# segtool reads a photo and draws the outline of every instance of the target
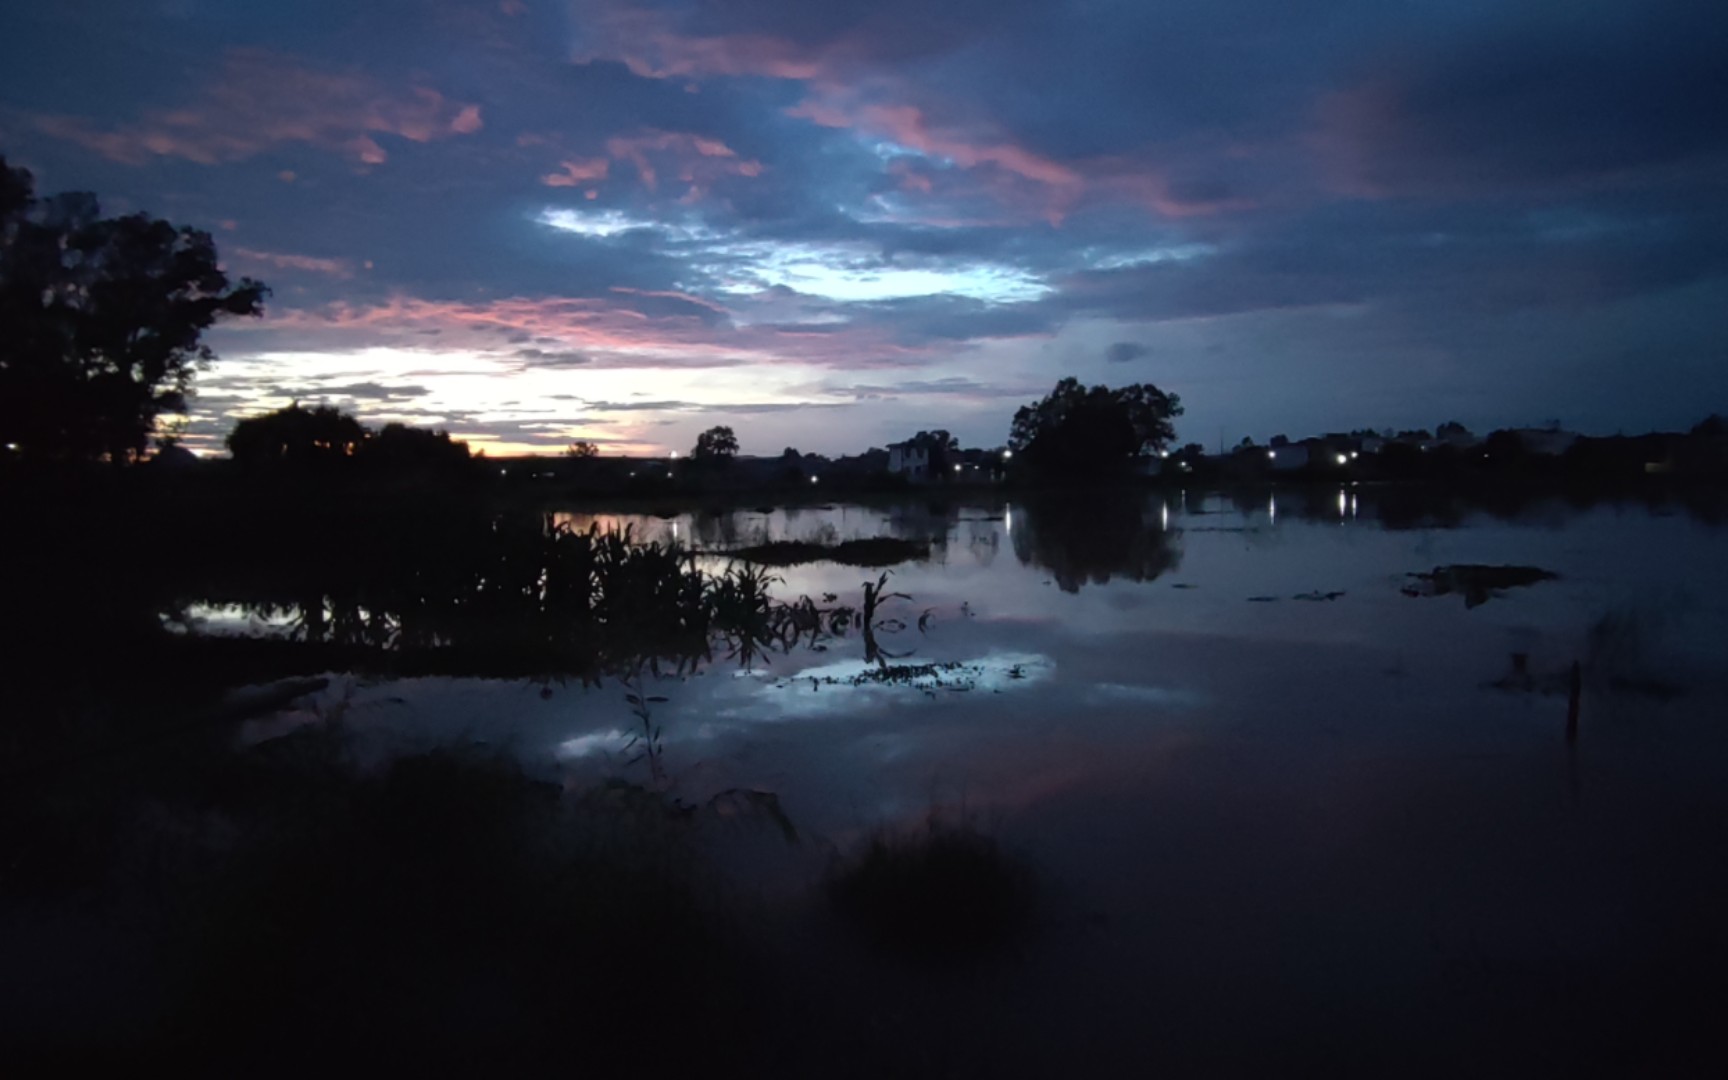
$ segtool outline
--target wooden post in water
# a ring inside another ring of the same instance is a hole
[[[1567,742],[1575,742],[1577,737],[1581,699],[1581,668],[1579,662],[1574,661],[1569,671],[1569,699],[1566,732]]]

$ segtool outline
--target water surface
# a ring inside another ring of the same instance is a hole
[[[1320,1060],[1402,1069],[1411,1046],[1435,1048],[1433,1062],[1536,1070],[1594,1047],[1638,1064],[1704,1037],[1721,991],[1681,995],[1674,988],[1728,959],[1717,911],[1728,896],[1727,581],[1720,530],[1677,513],[1539,504],[1507,519],[1474,514],[1383,521],[1370,494],[1347,487],[1236,500],[1198,494],[1094,503],[905,504],[635,517],[569,517],[714,551],[775,539],[831,541],[886,534],[933,541],[932,558],[892,570],[873,657],[857,632],[740,668],[723,660],[653,686],[673,790],[692,801],[734,786],[774,791],[807,840],[803,855],[749,864],[750,887],[769,897],[805,890],[827,852],[880,824],[962,815],[992,830],[1040,871],[1057,912],[1021,972],[966,1005],[991,1026],[1019,1016],[1024,1034],[1006,1042],[944,1028],[923,1009],[953,1009],[935,997],[851,1002],[922,1038],[957,1040],[958,1052],[1016,1052],[1080,1068],[1152,1044],[1173,1061]],[[347,717],[381,746],[431,744],[462,737],[498,743],[579,785],[611,776],[647,779],[625,746],[637,723],[613,682],[595,689],[426,678],[351,688]],[[1462,594],[1410,597],[1411,574],[1453,564],[1529,564],[1559,576],[1470,604]],[[820,563],[779,571],[778,593],[855,603],[874,571]],[[1576,661],[1583,677],[1579,738],[1565,739],[1567,672]],[[868,995],[868,982],[813,993]]]

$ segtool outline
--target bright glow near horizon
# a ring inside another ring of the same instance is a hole
[[[593,239],[611,239],[633,231],[653,235],[675,244],[696,265],[719,280],[721,290],[736,295],[754,295],[779,286],[822,299],[844,302],[871,302],[950,294],[995,303],[1033,302],[1054,291],[1042,278],[1007,264],[982,261],[916,263],[887,260],[876,246],[863,243],[774,243],[726,237],[698,225],[676,224],[634,217],[618,209],[588,210],[553,207],[543,210],[536,220],[555,230]]]
[[[1035,300],[1053,291],[1042,279],[1006,264],[977,261],[951,264],[901,265],[885,262],[873,247],[860,244],[748,244],[718,245],[713,249],[730,263],[731,277],[723,287],[732,293],[747,294],[778,286],[830,300],[846,302],[868,302],[942,295],[951,295],[997,303],[1021,303]]]
[[[834,402],[799,386],[810,374],[797,367],[771,373],[744,367],[711,369],[644,389],[640,373],[626,368],[582,367],[571,369],[523,367],[513,356],[480,350],[440,351],[380,347],[348,352],[267,352],[247,358],[259,390],[238,413],[245,416],[284,407],[294,400],[310,405],[326,402],[360,414],[374,427],[393,421],[443,429],[490,454],[557,453],[576,438],[596,441],[606,453],[663,454],[678,449],[703,426],[698,410],[758,409]],[[356,381],[405,391],[401,399],[353,398],[344,392]],[[501,439],[483,430],[493,424],[513,425],[547,442]],[[188,447],[201,454],[220,453],[220,435],[188,437]],[[194,396],[192,414],[201,413]]]

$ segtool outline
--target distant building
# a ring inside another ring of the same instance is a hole
[[[910,481],[920,483],[930,481],[930,454],[928,445],[920,445],[909,442],[891,444],[888,448],[889,453],[888,470],[890,474],[906,477]]]
[[[1295,443],[1282,446],[1268,451],[1271,468],[1275,471],[1292,471],[1306,468],[1310,460],[1310,446],[1306,443]]]

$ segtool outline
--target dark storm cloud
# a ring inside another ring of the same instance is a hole
[[[1351,371],[1364,408],[1432,391],[1432,371],[1453,373],[1459,413],[1497,402],[1484,359],[1523,387],[1618,386],[1573,410],[1608,425],[1637,375],[1649,415],[1728,397],[1728,373],[1696,358],[1719,353],[1728,276],[1728,8],[1682,0],[1588,4],[1242,0],[954,0],[382,0],[82,2],[9,7],[0,18],[0,153],[37,170],[43,189],[93,188],[113,210],[145,210],[212,230],[230,267],[275,285],[267,324],[224,330],[200,409],[242,412],[264,392],[326,381],[356,400],[401,404],[369,349],[426,353],[408,388],[441,395],[440,378],[577,381],[639,370],[655,401],[615,406],[620,412],[753,410],[779,425],[827,394],[883,403],[876,427],[925,398],[936,410],[1022,393],[1078,366],[1106,379],[1114,363],[1179,387],[1196,419],[1240,376],[1264,409],[1291,408],[1329,373]],[[791,396],[723,407],[703,392],[735,367]],[[311,355],[348,364],[330,378],[298,378],[294,356]],[[554,430],[487,420],[498,438]],[[1361,420],[1333,393],[1334,425]]]
[[[1581,187],[1704,183],[1719,189],[1728,169],[1728,76],[1722,57],[1728,48],[1728,14],[1714,5],[1656,3],[1597,8],[1589,18],[1513,19],[1505,26],[1424,49],[1400,49],[1364,65],[1360,74],[1321,102],[1322,137],[1342,180],[1387,193],[1484,194],[1506,189],[1554,194]]]

